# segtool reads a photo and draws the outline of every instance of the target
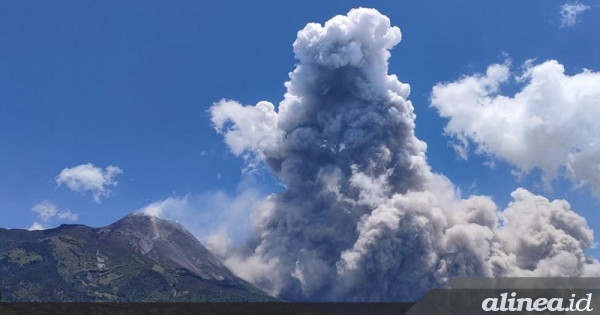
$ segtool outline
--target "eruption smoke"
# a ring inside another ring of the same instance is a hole
[[[286,188],[285,192],[269,196],[257,210],[253,219],[255,235],[241,246],[221,252],[228,266],[241,277],[284,299],[300,301],[393,301],[416,300],[429,289],[442,286],[456,276],[600,276],[600,264],[582,251],[594,244],[593,235],[584,218],[573,212],[566,201],[550,201],[520,188],[511,194],[514,200],[501,212],[486,195],[461,199],[452,183],[442,175],[432,173],[426,159],[426,144],[415,137],[414,108],[408,98],[410,87],[387,73],[390,50],[401,41],[400,28],[390,26],[390,20],[375,9],[352,9],[346,16],[336,16],[323,25],[311,23],[299,32],[293,47],[298,63],[286,84],[287,92],[277,111],[272,103],[263,101],[253,106],[244,106],[235,101],[223,100],[211,107],[212,122],[233,153],[245,157],[250,163],[263,162]]]

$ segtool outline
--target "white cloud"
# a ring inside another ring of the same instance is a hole
[[[578,2],[568,3],[563,4],[560,11],[561,19],[561,27],[568,27],[573,26],[580,21],[579,15],[586,11],[590,9],[590,7],[586,5],[582,4]]]
[[[107,188],[113,186],[117,186],[118,182],[114,179],[118,174],[122,174],[123,172],[119,167],[111,166],[106,167],[104,171],[100,168],[89,163],[76,166],[72,168],[66,168],[62,170],[60,174],[56,177],[56,181],[59,186],[63,185],[67,186],[70,190],[81,193],[90,192],[92,193],[94,201],[100,203],[101,197],[108,197],[112,191]]]
[[[43,230],[48,229],[48,227],[37,222],[35,222],[27,229],[30,231]]]
[[[508,82],[512,75],[508,64],[495,64],[488,67],[486,74],[476,74],[463,77],[453,82],[437,84],[432,90],[431,105],[437,108],[441,116],[449,119],[444,131],[459,140],[465,153],[470,143],[476,144],[476,153],[505,160],[516,166],[519,174],[526,174],[535,169],[543,170],[543,182],[547,187],[556,176],[563,175],[578,187],[587,186],[595,194],[600,196],[600,106],[600,73],[585,69],[581,72],[571,76],[565,74],[564,66],[553,59],[537,65],[530,60],[524,64],[523,72],[514,77],[517,82],[523,85],[520,91],[513,96],[501,94],[500,85]]]
[[[78,215],[70,211],[69,209],[61,210],[57,207],[57,205],[47,200],[33,206],[31,210],[37,214],[37,218],[43,223],[37,221],[33,223],[29,230],[40,230],[49,228],[47,223],[58,221],[75,221],[78,219]]]
[[[158,217],[162,217],[166,215],[177,215],[185,211],[189,207],[188,196],[182,197],[170,197],[166,199],[159,201],[153,202],[138,211],[154,216]]]
[[[48,201],[44,201],[44,202],[38,204],[34,206],[33,205],[32,211],[36,213],[40,219],[44,221],[48,221],[57,215],[58,211],[56,205]]]
[[[272,103],[264,101],[260,102],[255,106],[245,106],[235,101],[227,100],[224,99],[214,104],[210,111],[211,112],[213,125],[218,134],[224,134],[225,142],[233,154],[242,156],[248,164],[243,173],[252,171],[258,167],[259,161],[263,151],[275,150],[278,140],[282,135],[281,131],[277,128],[278,120],[278,116],[275,112],[275,108]]]
[[[70,210],[66,210],[58,213],[56,217],[61,220],[71,221],[75,221],[78,219],[78,215],[69,211]]]

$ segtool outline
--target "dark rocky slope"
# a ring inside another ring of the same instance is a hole
[[[4,301],[153,301],[278,301],[272,297],[232,274],[216,256],[208,250],[180,224],[141,214],[132,214],[106,227],[94,228],[82,225],[63,225],[57,228],[43,231],[31,231],[16,229],[0,229],[0,292]]]

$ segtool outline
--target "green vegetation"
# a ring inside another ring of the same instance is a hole
[[[17,264],[20,266],[24,266],[32,263],[39,262],[43,260],[41,256],[33,252],[28,252],[21,248],[17,248],[10,251],[5,255],[0,256],[0,260],[5,257],[8,257],[12,262]]]
[[[240,279],[225,280],[221,281],[202,279],[185,269],[170,265],[164,265],[133,249],[128,240],[115,237],[107,237],[105,232],[85,226],[69,225],[46,231],[0,230],[0,295],[3,301],[35,302],[88,301],[120,302],[165,301],[279,301]]]

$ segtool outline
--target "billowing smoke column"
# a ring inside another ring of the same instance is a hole
[[[573,212],[566,201],[550,201],[520,188],[511,193],[514,201],[500,213],[490,197],[474,196],[464,200],[457,196],[456,189],[445,177],[431,172],[426,160],[426,144],[415,137],[413,105],[407,99],[410,87],[387,73],[390,50],[402,40],[399,28],[390,26],[390,20],[375,9],[353,9],[345,16],[336,16],[323,25],[312,23],[299,32],[293,47],[298,64],[286,84],[287,92],[277,111],[272,103],[262,101],[254,106],[244,106],[234,101],[222,100],[211,108],[212,121],[232,152],[247,159],[249,163],[263,162],[286,188],[284,192],[268,197],[253,218],[255,235],[242,246],[222,252],[227,264],[241,277],[284,299],[300,301],[392,301],[415,300],[429,289],[441,286],[456,276],[583,276],[600,275],[600,263],[584,255],[583,250],[593,245],[593,234],[582,217]]]

